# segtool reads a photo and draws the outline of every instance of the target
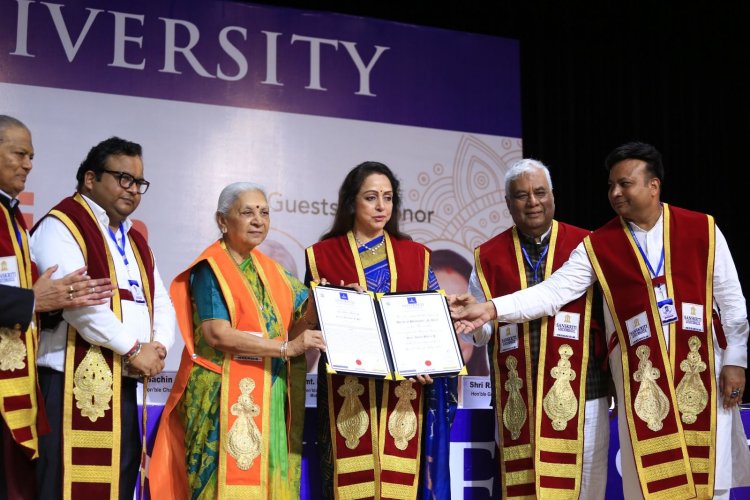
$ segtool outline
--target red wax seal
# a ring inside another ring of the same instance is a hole
[[[426,366],[431,366],[431,364],[432,364],[430,360],[426,360],[425,363]]]
[[[362,364],[361,360],[357,359],[356,362],[357,365],[361,365]]]

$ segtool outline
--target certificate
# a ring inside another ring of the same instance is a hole
[[[401,379],[421,374],[434,376],[459,374],[464,368],[463,359],[443,292],[425,292],[386,294],[358,293],[348,288],[314,285],[312,287],[322,332],[326,342],[329,372],[387,379]]]
[[[358,293],[352,289],[336,287],[313,285],[313,291],[319,320],[327,348],[328,369],[338,373],[346,373],[383,378],[388,378],[392,373],[372,293]]]
[[[464,364],[462,355],[444,294],[438,291],[400,294],[385,294],[379,297],[379,304],[382,314],[384,325],[391,351],[394,373],[402,377],[410,377],[418,374],[443,375],[455,375],[462,371]]]

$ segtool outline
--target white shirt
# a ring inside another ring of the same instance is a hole
[[[53,330],[43,330],[40,336],[37,364],[64,372],[67,323],[73,326],[87,342],[104,347],[122,355],[130,351],[137,341],[151,342],[151,323],[146,303],[122,300],[122,323],[107,304],[63,310],[63,321]],[[44,218],[32,236],[30,244],[39,269],[46,269],[56,264],[60,266],[51,278],[58,279],[84,266],[84,257],[72,234],[63,223],[53,217]],[[134,253],[127,237],[125,237],[125,256],[128,262],[126,266],[115,242],[108,233],[109,219],[105,211],[89,198],[83,196],[96,217],[114,263],[118,287],[128,289],[128,282],[132,275],[140,283],[140,273]],[[161,342],[168,350],[172,345],[175,337],[176,321],[175,311],[155,265],[154,269],[153,340]],[[133,222],[127,219],[122,224],[126,234],[131,228]],[[122,249],[121,232],[115,234]]]
[[[507,295],[492,300],[498,313],[498,321],[516,323],[524,322],[544,316],[553,316],[566,304],[579,297],[595,282],[597,278],[582,242],[575,249],[566,263],[549,277],[538,285]],[[736,270],[724,234],[716,226],[715,235],[716,243],[713,282],[714,299],[721,312],[721,320],[727,340],[727,348],[724,354],[724,365],[747,367],[747,346],[749,330],[745,301]],[[647,231],[629,223],[655,271],[661,256],[663,237],[663,220],[661,215],[654,227]],[[609,309],[605,306],[605,320],[607,333],[614,332],[614,327]],[[469,290],[481,290],[476,275],[472,273]],[[658,275],[663,275],[663,266]]]

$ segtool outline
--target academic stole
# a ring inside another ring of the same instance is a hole
[[[38,438],[37,431],[38,403],[36,358],[38,338],[35,322],[31,321],[25,332],[18,328],[3,328],[0,337],[0,344],[6,356],[0,361],[0,394],[2,398],[0,413],[11,432],[15,441],[22,446],[30,458],[38,458]],[[0,256],[16,256],[20,288],[31,289],[36,275],[36,269],[30,259],[27,228],[20,211],[15,211],[15,220],[20,236],[19,243],[10,212],[0,203]]]
[[[498,338],[493,338],[491,344],[493,388],[498,429],[502,434],[500,469],[504,498],[578,498],[581,486],[586,375],[588,366],[592,291],[590,287],[582,297],[564,306],[555,318],[541,318],[539,357],[535,400],[532,388],[533,383],[528,323],[517,325],[501,324],[496,327]],[[487,299],[528,287],[521,245],[516,226],[475,249],[475,259],[477,274]],[[566,261],[570,253],[589,231],[553,221],[544,275],[548,276]],[[579,338],[555,337],[555,322],[574,327]],[[515,329],[517,347],[502,350],[502,341]]]
[[[63,498],[119,498],[119,485],[121,442],[121,395],[122,357],[110,350],[88,343],[72,326],[68,324],[65,360],[62,434],[63,448]],[[71,233],[79,246],[87,266],[87,271],[92,278],[108,278],[117,286],[117,279],[113,259],[95,216],[82,196],[77,193],[71,198],[66,198],[47,214],[61,221]],[[153,326],[153,260],[145,240],[139,234],[129,231],[128,236],[137,263],[149,313]],[[110,306],[118,320],[122,321],[122,299],[119,287],[114,289]]]
[[[664,276],[653,280],[626,222],[617,217],[586,239],[586,249],[601,284],[616,327],[617,338],[621,347],[626,418],[642,492],[647,498],[713,498],[715,473],[716,390],[712,323],[715,229],[712,217],[663,204],[664,250]],[[666,345],[654,290],[655,283],[665,284],[668,296],[673,298],[679,320],[668,325],[669,352]],[[643,313],[651,336],[631,344],[626,321],[631,321],[631,328],[642,326]],[[685,320],[698,317],[702,307],[702,321],[686,330]]]
[[[272,380],[272,358],[234,355],[226,353],[221,367],[220,440],[218,480],[218,497],[225,498],[267,499],[272,493],[269,488],[270,416]],[[260,332],[263,338],[270,338],[265,321],[260,313],[261,305],[240,268],[221,244],[216,244],[204,253],[218,281],[229,312],[231,326],[241,331]],[[294,307],[291,284],[275,262],[257,250],[253,250],[251,258],[261,281],[266,288],[276,315],[283,325],[282,333],[274,339],[280,343],[285,340],[291,324]],[[288,459],[290,475],[299,474],[298,452],[294,453],[289,449]],[[287,376],[289,404],[288,408],[291,413],[296,405],[292,404],[291,367]],[[292,435],[291,427],[294,420],[291,416],[286,421],[288,437]]]
[[[370,498],[381,499],[405,499],[416,498],[419,482],[422,424],[422,386],[405,380],[393,382],[383,381],[382,398],[378,427],[375,380],[371,379],[327,373],[330,429],[334,459],[334,496],[338,499]],[[355,239],[351,230],[346,236],[324,241],[307,249],[308,263],[313,279],[318,280],[323,277],[334,283],[341,279],[348,283],[357,282],[366,289],[366,278]],[[409,250],[398,248],[402,243],[385,233],[386,250],[390,274],[390,291],[427,289],[429,253],[422,249],[423,268],[417,270],[412,262],[401,262],[402,267],[396,265],[397,261],[409,261]],[[406,288],[398,289],[398,268],[411,277],[402,283]],[[420,284],[415,271],[421,271]]]

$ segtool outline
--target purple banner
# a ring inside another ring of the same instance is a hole
[[[12,83],[317,115],[513,137],[521,136],[519,53],[517,40],[448,31],[330,13],[317,13],[223,1],[90,0],[54,3],[31,0],[0,0],[0,81]]]

